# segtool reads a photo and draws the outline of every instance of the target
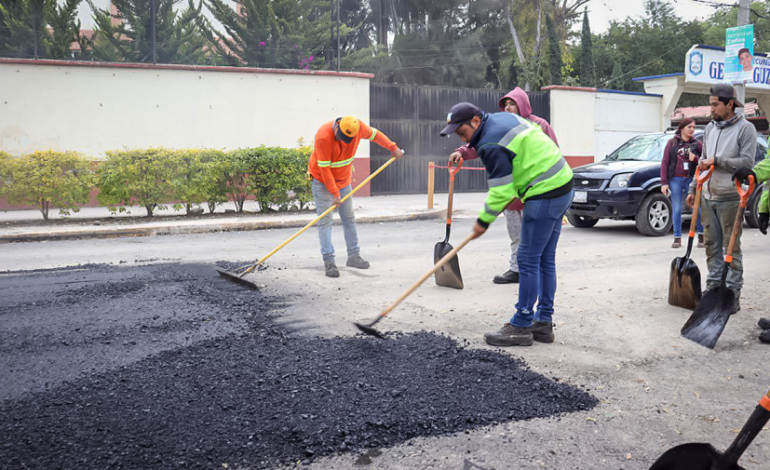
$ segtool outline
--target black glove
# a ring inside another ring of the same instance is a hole
[[[733,181],[737,180],[744,184],[749,184],[748,176],[753,176],[756,184],[757,178],[755,173],[751,169],[745,168],[737,169],[732,176]]]
[[[759,230],[760,230],[762,234],[767,235],[768,223],[770,220],[770,214],[766,213],[759,213],[758,221],[759,223]]]

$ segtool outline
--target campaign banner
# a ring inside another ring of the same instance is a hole
[[[689,50],[686,57],[685,72],[686,82],[691,83],[715,84],[726,82],[725,71],[725,52],[723,48],[711,46],[696,45]],[[747,90],[770,90],[770,59],[764,53],[755,53],[752,59],[752,79],[746,83]]]
[[[754,35],[754,24],[749,24],[741,26],[726,29],[726,41],[724,61],[724,71],[725,81],[732,83],[748,83],[753,81]]]

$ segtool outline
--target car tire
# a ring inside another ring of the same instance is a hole
[[[594,226],[598,223],[598,219],[586,216],[574,215],[568,211],[566,215],[567,219],[572,226],[579,228],[590,228]]]
[[[756,191],[756,193],[750,201],[749,207],[746,208],[745,216],[745,220],[748,225],[752,228],[758,228],[759,224],[758,216],[759,216],[758,212],[759,204],[762,195],[763,187],[760,186]]]
[[[646,236],[657,237],[663,236],[670,232],[672,225],[672,208],[670,200],[661,193],[657,192],[649,195],[643,200],[636,214],[635,219],[636,225],[639,232]]]

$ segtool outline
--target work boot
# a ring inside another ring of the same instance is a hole
[[[493,333],[487,333],[483,336],[487,344],[495,346],[531,346],[533,343],[533,339],[532,328],[515,327],[508,322],[497,332]]]
[[[502,284],[519,283],[519,273],[512,270],[509,270],[501,275],[496,275],[493,279],[494,284]]]
[[[534,340],[539,342],[546,343],[550,343],[554,342],[555,338],[553,331],[553,324],[539,321],[534,321],[532,328],[532,335]]]
[[[702,234],[698,234],[698,237],[697,248],[704,248],[704,235]]]
[[[770,330],[765,330],[761,332],[759,336],[759,340],[764,343],[770,343]]]
[[[334,261],[326,261],[325,264],[325,269],[326,275],[327,277],[338,278],[340,275],[339,271]]]
[[[735,295],[733,307],[730,314],[732,315],[736,313],[741,310],[740,303],[740,292],[737,292]]]
[[[770,329],[770,318],[760,318],[759,322],[758,320],[758,325],[761,329],[765,330]]]
[[[354,267],[360,269],[368,269],[370,266],[370,262],[366,261],[359,255],[349,256],[346,263],[347,267]]]
[[[675,237],[671,247],[676,249],[677,248],[681,248],[681,238],[677,238]]]

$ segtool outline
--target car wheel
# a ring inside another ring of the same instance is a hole
[[[566,216],[570,224],[578,228],[590,228],[594,226],[598,223],[598,219],[586,216],[575,215],[571,214],[568,210]]]
[[[671,230],[672,224],[672,209],[670,200],[661,193],[654,193],[647,196],[643,201],[635,217],[636,224],[639,232],[646,236],[662,236],[666,234]]]
[[[758,228],[759,225],[758,214],[759,203],[761,199],[763,187],[759,187],[754,194],[750,200],[749,206],[746,209],[745,216],[745,220],[748,225],[752,228]]]

